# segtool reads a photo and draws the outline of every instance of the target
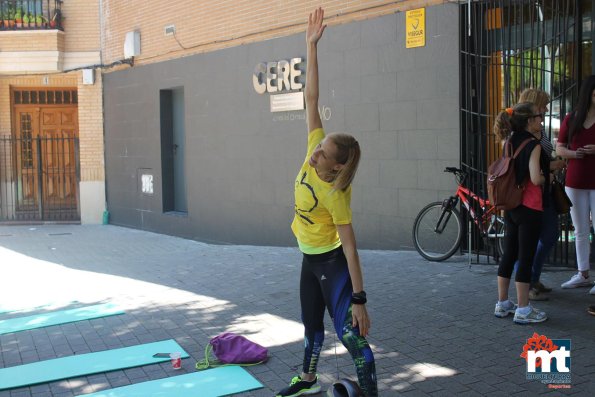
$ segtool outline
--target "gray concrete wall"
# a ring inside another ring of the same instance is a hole
[[[252,73],[257,63],[305,57],[305,37],[301,34],[111,73],[105,75],[105,106],[107,197],[111,223],[202,240],[245,244],[296,245],[289,227],[293,214],[293,181],[305,155],[307,134],[304,111],[270,113],[268,94],[258,95],[252,86]],[[353,186],[354,225],[359,246],[365,248],[396,249],[411,248],[411,228],[414,217],[423,205],[454,191],[454,181],[441,171],[447,166],[459,164],[459,70],[458,7],[455,3],[426,8],[426,47],[405,49],[405,14],[401,13],[327,28],[319,47],[320,83],[320,106],[324,108],[326,131],[346,131],[356,135],[362,147],[362,162]],[[184,86],[186,117],[186,163],[188,215],[162,213],[159,90]],[[143,172],[154,175],[154,195],[141,194],[140,176]]]

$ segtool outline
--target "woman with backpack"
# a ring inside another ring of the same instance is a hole
[[[502,318],[514,313],[514,322],[521,324],[543,322],[548,318],[545,313],[534,308],[529,303],[529,294],[532,266],[541,230],[543,204],[549,197],[542,192],[549,191],[549,158],[542,154],[542,148],[539,142],[541,138],[543,115],[533,103],[523,102],[503,111],[497,116],[494,127],[496,135],[502,140],[506,140],[505,145],[511,144],[513,153],[522,145],[524,146],[514,161],[517,185],[524,185],[521,204],[517,207],[505,212],[505,224],[506,230],[504,250],[498,269],[498,301],[495,306],[494,316]],[[511,276],[517,259],[519,263],[515,278],[518,305],[509,300],[508,294]]]
[[[575,240],[578,272],[567,281],[562,284],[562,288],[590,287],[593,283],[589,276],[590,264],[589,260],[590,248],[590,221],[595,214],[595,75],[590,75],[581,85],[576,110],[566,116],[561,126],[556,147],[557,154],[569,161],[566,176],[566,192],[573,205],[570,210],[571,217],[575,230]],[[595,294],[595,286],[590,290],[590,294]]]

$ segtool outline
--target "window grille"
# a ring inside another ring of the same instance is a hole
[[[78,96],[77,91],[72,89],[52,90],[32,90],[16,89],[13,90],[14,102],[15,105],[40,104],[46,104],[50,105],[57,104],[78,104]]]

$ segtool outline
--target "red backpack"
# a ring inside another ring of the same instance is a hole
[[[524,186],[516,184],[515,160],[521,151],[533,138],[526,138],[511,156],[512,144],[509,139],[505,142],[503,155],[489,166],[487,182],[488,198],[491,204],[500,210],[511,210],[521,205]]]

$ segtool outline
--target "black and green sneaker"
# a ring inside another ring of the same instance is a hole
[[[308,381],[302,380],[300,376],[297,376],[292,378],[289,386],[277,393],[276,397],[294,397],[302,395],[306,395],[315,394],[320,392],[321,386],[317,384],[318,376],[312,381]]]

